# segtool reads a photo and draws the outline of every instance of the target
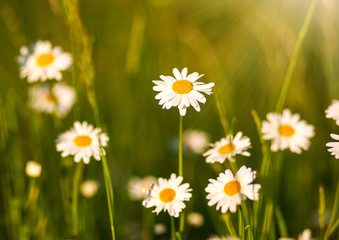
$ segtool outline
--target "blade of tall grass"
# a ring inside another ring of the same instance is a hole
[[[292,79],[292,75],[296,65],[299,54],[301,50],[301,47],[307,32],[309,28],[310,24],[315,8],[317,1],[318,0],[312,0],[311,4],[308,11],[302,27],[300,31],[290,60],[289,63],[285,77],[283,81],[283,85],[281,91],[276,107],[275,112],[280,113],[283,109],[289,87]]]

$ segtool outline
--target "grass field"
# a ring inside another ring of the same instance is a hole
[[[211,235],[226,236],[235,235],[241,239],[264,239],[295,238],[306,229],[310,229],[314,239],[339,239],[339,160],[329,153],[325,143],[336,141],[330,137],[330,133],[339,134],[339,127],[333,119],[326,118],[325,111],[339,95],[339,2],[335,0],[277,0],[209,1],[145,0],[103,1],[85,0],[0,0],[0,240],[121,239],[131,240],[142,239],[209,239]],[[30,89],[43,83],[41,79],[31,83],[21,72],[28,58],[18,64],[21,46],[30,46],[40,40],[47,41],[70,54],[74,62],[61,72],[63,80],[47,79],[44,86],[53,87],[58,81],[74,88],[75,103],[64,116],[38,111],[32,107]],[[162,211],[158,215],[142,205],[142,200],[134,200],[129,193],[130,179],[151,176],[168,179],[172,173],[178,174],[183,169],[183,183],[189,183],[193,194],[180,217],[175,219]],[[174,68],[181,70],[187,67],[189,73],[197,72],[205,75],[198,80],[205,83],[215,82],[210,96],[204,94],[206,102],[198,113],[191,105],[183,118],[176,107],[166,110],[159,106],[152,80],[160,80],[160,75],[171,76]],[[209,207],[205,189],[209,182],[227,169],[231,169],[234,174],[243,164],[258,173],[253,183],[261,185],[258,201],[243,200],[235,213],[228,212],[224,214],[214,206]],[[314,127],[314,136],[308,140],[312,143],[300,154],[287,150],[271,152],[271,141],[262,140],[261,124],[270,112],[280,113],[286,108]],[[73,155],[62,157],[56,146],[59,136],[70,129],[76,121],[86,121],[106,133],[109,138],[106,146],[100,142],[106,153],[98,162],[91,156],[89,164],[75,163]],[[188,149],[185,137],[186,130],[203,130],[209,137],[209,143],[213,143],[230,134],[241,132],[251,140],[250,157],[237,155],[235,162],[207,163],[206,156]],[[81,193],[82,182],[93,179],[98,188],[94,196],[87,197]],[[25,172],[27,162],[33,160],[41,165],[41,175],[31,178]],[[192,211],[203,215],[204,224],[195,226],[187,217]],[[183,119],[184,146],[181,152],[180,121]],[[162,227],[167,229],[163,234],[153,230]],[[182,156],[182,169],[179,163]]]

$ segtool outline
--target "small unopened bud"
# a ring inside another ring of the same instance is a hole
[[[83,182],[81,186],[81,192],[84,197],[89,198],[93,197],[97,192],[99,187],[99,185],[97,181],[93,180],[88,180],[84,182]]]
[[[192,212],[187,215],[187,221],[190,226],[198,228],[202,226],[204,223],[204,216],[203,218],[202,214],[196,212]]]
[[[40,164],[34,161],[28,161],[26,165],[26,167],[25,171],[27,175],[28,176],[32,178],[38,178],[41,174],[41,169],[42,169]]]

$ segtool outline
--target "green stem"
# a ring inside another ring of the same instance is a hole
[[[183,176],[183,158],[182,145],[183,127],[183,116],[180,115],[179,120],[179,134],[178,153],[178,166],[179,164],[178,174],[179,176]],[[185,220],[185,215],[183,211],[180,216],[179,223],[179,236],[182,236],[184,230]]]
[[[175,224],[174,217],[172,216],[170,217],[171,223],[171,240],[176,240],[175,233]]]
[[[280,207],[278,206],[275,207],[275,211],[277,222],[277,223],[281,237],[286,238],[288,237],[288,232],[285,220],[281,211]]]
[[[84,164],[81,162],[76,164],[75,169],[73,181],[72,203],[72,233],[73,237],[79,236],[78,235],[78,199],[79,187],[79,183],[80,183],[84,167]]]
[[[325,240],[327,240],[329,238],[330,234],[334,232],[334,228],[332,231],[332,226],[336,220],[337,219],[337,215],[339,207],[339,183],[338,181],[337,185],[335,197],[334,204],[332,211],[332,214],[327,228],[325,232],[324,239]]]
[[[302,27],[299,33],[296,44],[291,57],[285,77],[283,83],[282,89],[277,104],[276,109],[275,111],[279,113],[282,111],[286,98],[289,87],[292,77],[293,72],[296,65],[303,41],[307,32],[309,28],[310,24],[315,8],[317,0],[312,0],[311,4]]]
[[[182,147],[182,143],[183,127],[183,116],[180,115],[179,120],[179,143],[178,148],[179,156],[178,154],[179,167],[178,174],[179,176],[183,176],[183,162]]]
[[[102,158],[103,170],[104,174],[105,184],[107,199],[108,204],[110,221],[111,225],[112,239],[115,240],[115,236],[114,219],[114,196],[112,184],[109,170],[106,158],[103,154]]]

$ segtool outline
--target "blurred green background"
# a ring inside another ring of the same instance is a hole
[[[251,158],[239,158],[239,163],[259,170],[262,156],[259,138],[251,113],[252,108],[257,111],[261,119],[265,119],[267,113],[274,110],[290,58],[299,32],[310,4],[311,0],[245,0],[239,1],[213,0],[179,1],[175,0],[109,1],[82,0],[79,5],[83,23],[94,42],[93,59],[95,70],[95,84],[100,114],[110,139],[107,155],[114,185],[116,210],[115,220],[118,239],[141,239],[142,219],[152,216],[150,209],[144,209],[140,203],[129,200],[126,188],[130,177],[150,175],[168,178],[172,172],[177,172],[177,152],[172,146],[178,134],[179,113],[177,109],[162,110],[155,99],[152,80],[158,80],[160,75],[172,75],[172,69],[187,67],[189,72],[204,73],[203,82],[216,82],[214,90],[219,92],[233,130],[243,132],[252,139]],[[37,181],[41,189],[36,211],[36,219],[31,223],[34,228],[37,221],[45,231],[44,239],[70,239],[70,214],[67,202],[71,194],[71,183],[67,181],[73,173],[74,167],[71,159],[61,159],[55,148],[55,140],[59,134],[70,128],[74,120],[86,120],[94,125],[93,115],[85,94],[80,92],[81,119],[74,119],[72,113],[56,124],[51,116],[33,113],[27,105],[27,91],[29,84],[20,78],[16,60],[21,45],[29,45],[40,39],[52,41],[53,46],[61,46],[65,51],[72,52],[68,28],[65,22],[61,5],[57,0],[0,0],[0,147],[1,151],[0,166],[1,193],[0,208],[0,239],[20,239],[20,233],[14,234],[19,226],[23,232],[20,222],[22,214],[20,207],[27,194],[29,182],[24,173],[25,162],[34,159],[43,165],[42,177]],[[325,144],[331,140],[329,134],[339,132],[333,120],[326,119],[324,112],[334,98],[339,98],[339,2],[335,0],[319,0],[298,60],[285,105],[315,127],[316,136],[311,140],[310,150],[298,155],[288,152],[284,154],[283,171],[278,199],[288,226],[290,235],[295,236],[308,226],[317,235],[318,185],[324,185],[328,210],[333,205],[333,196],[339,174],[338,161],[328,153]],[[80,198],[80,239],[109,239],[110,234],[108,213],[101,164],[93,160],[85,168],[84,179],[99,179],[101,186],[98,195],[91,199]],[[184,154],[184,169],[185,181],[190,182],[194,190],[192,200],[187,205],[188,211],[199,211],[205,215],[205,224],[202,228],[189,230],[189,239],[205,239],[217,230],[209,214],[217,211],[213,208],[208,209],[204,189],[210,178],[218,176],[200,155]],[[210,134],[212,142],[219,140],[224,135],[213,94],[198,114],[190,107],[184,119],[184,129],[192,128],[203,130]],[[167,214],[161,213],[153,221],[168,224]],[[72,85],[72,72],[63,72],[64,80]]]

